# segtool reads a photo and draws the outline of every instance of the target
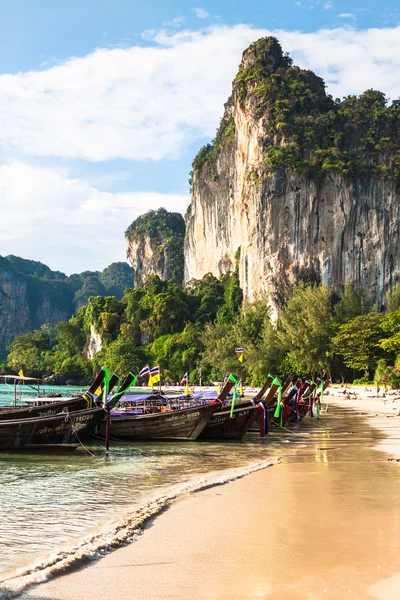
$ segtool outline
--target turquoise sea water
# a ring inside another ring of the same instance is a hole
[[[89,440],[86,445],[94,456],[89,455],[82,449],[67,455],[11,453],[0,452],[0,583],[5,574],[14,572],[16,568],[28,565],[64,544],[77,541],[117,517],[119,512],[134,511],[136,507],[175,484],[190,481],[203,474],[244,465],[282,453],[282,439],[269,439],[267,445],[256,435],[251,434],[240,443],[168,443],[112,444],[108,454],[100,440]],[[13,391],[0,384],[0,405],[12,404]],[[53,386],[51,389],[70,395],[72,388],[58,388]]]

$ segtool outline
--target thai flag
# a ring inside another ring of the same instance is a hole
[[[150,369],[148,364],[143,367],[139,374],[142,378],[143,377],[150,374]]]
[[[242,354],[243,354],[243,348],[237,348],[235,351],[238,356]]]
[[[160,367],[158,366],[153,367],[150,371],[150,375],[152,376],[156,375],[160,373]]]
[[[181,381],[181,384],[189,382],[188,381],[188,372],[186,372],[183,377]]]

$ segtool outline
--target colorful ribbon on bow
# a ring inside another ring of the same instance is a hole
[[[278,395],[277,406],[273,417],[279,419],[279,423],[280,427],[283,427],[283,421],[284,405],[282,401],[282,384],[278,378],[274,378],[272,382],[271,386],[276,385],[278,386]]]

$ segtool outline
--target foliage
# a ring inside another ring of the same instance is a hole
[[[395,100],[390,104],[383,93],[370,89],[359,96],[348,96],[342,102],[326,94],[324,81],[312,72],[295,66],[289,56],[283,52],[278,40],[273,37],[266,37],[255,42],[247,49],[234,82],[233,98],[228,103],[227,115],[231,115],[230,108],[236,97],[243,106],[247,101],[246,110],[251,111],[255,119],[263,121],[264,169],[286,167],[315,178],[322,178],[327,171],[337,172],[343,176],[353,178],[364,175],[382,177],[400,186],[400,100]],[[227,117],[221,121],[225,128],[211,143],[203,146],[193,162],[193,171],[198,172],[205,168],[211,170],[220,147],[226,147],[230,140],[227,134],[231,117]]]
[[[123,338],[119,338],[112,342],[95,356],[95,362],[97,369],[105,364],[110,371],[125,375],[130,371],[137,373],[139,372],[146,360],[146,355],[144,350],[141,346],[137,346],[134,342],[125,340]]]
[[[132,284],[133,278],[133,269],[125,263],[113,263],[101,273],[90,271],[68,276],[58,271],[53,271],[47,266],[40,262],[21,258],[13,255],[5,257],[0,257],[0,271],[6,271],[16,279],[26,285],[26,300],[29,308],[30,324],[31,330],[40,328],[42,324],[42,314],[41,307],[45,304],[49,304],[51,309],[59,311],[64,314],[67,319],[71,317],[78,308],[87,304],[90,296],[107,295],[107,290],[111,290],[112,294],[119,298],[123,295],[124,289]]]
[[[177,283],[181,284],[183,280],[183,250],[185,230],[185,223],[181,214],[167,211],[166,209],[162,208],[155,210],[151,210],[137,218],[128,228],[125,233],[126,237],[128,241],[135,239],[143,242],[148,236],[154,255],[158,256],[164,255],[164,260],[168,261],[169,269],[169,273],[168,280],[173,283]]]
[[[395,386],[400,384],[400,320],[400,310],[381,315],[373,311],[364,290],[346,285],[335,305],[332,301],[333,293],[326,285],[301,283],[285,291],[286,303],[281,309],[276,324],[271,321],[269,299],[264,296],[243,304],[237,272],[218,278],[209,274],[200,281],[191,281],[184,287],[150,275],[140,289],[127,289],[121,302],[112,296],[95,296],[68,321],[60,323],[53,329],[45,326],[31,334],[17,337],[12,344],[5,368],[13,372],[23,369],[26,375],[53,374],[60,382],[69,379],[88,381],[97,369],[104,365],[122,375],[133,369],[137,373],[145,363],[160,365],[163,379],[177,383],[188,370],[190,383],[198,382],[198,372],[201,367],[203,381],[221,381],[226,373],[231,372],[254,385],[261,385],[269,372],[283,378],[290,374],[313,377],[333,372],[334,376],[348,377],[353,375],[353,370],[364,372],[364,380],[368,380],[376,368],[376,380],[385,379]],[[84,349],[92,326],[101,336],[104,348],[90,361],[85,358]],[[235,350],[239,346],[244,348],[243,361],[239,362]]]
[[[233,117],[220,119],[221,121],[215,137],[210,144],[209,142],[201,148],[195,157],[192,163],[192,173],[200,172],[205,166],[210,166],[214,160],[220,148],[229,146],[234,142],[236,134],[235,131],[235,123]],[[190,185],[193,183],[190,179]]]
[[[400,350],[400,309],[392,312],[388,312],[382,319],[381,326],[382,331],[386,334],[387,337],[380,340],[380,347],[387,352],[394,352],[398,353]]]
[[[133,269],[125,262],[113,262],[101,272],[99,276],[99,280],[106,290],[106,295],[114,296],[119,300],[121,300],[125,289],[133,287]]]
[[[238,271],[237,267],[233,274],[230,274],[223,276],[222,281],[224,288],[223,300],[224,300],[223,304],[219,307],[216,317],[218,323],[232,323],[238,313],[239,313],[243,298],[243,294],[240,285]]]
[[[25,374],[28,374],[34,377],[41,377],[44,371],[46,371],[48,354],[53,349],[54,343],[54,338],[52,332],[48,327],[44,326],[44,328],[27,334],[16,337],[10,345],[10,351],[7,358],[7,366],[15,372],[19,372],[21,368]]]
[[[352,286],[350,283],[346,282],[344,289],[340,294],[339,300],[334,308],[335,318],[336,323],[340,325],[347,322],[355,317],[369,313],[372,309],[370,300],[366,291],[365,288]]]
[[[286,352],[290,364],[293,370],[302,375],[312,374],[317,375],[322,375],[330,371],[330,342],[333,330],[333,318],[331,312],[331,292],[325,284],[320,285],[300,283],[293,288],[288,302],[282,311],[278,323],[278,336]]]
[[[388,291],[386,295],[387,303],[387,312],[390,313],[400,310],[400,284],[396,283],[395,287],[389,293]]]
[[[346,365],[351,368],[365,372],[365,376],[369,379],[369,373],[376,365],[378,359],[384,354],[380,350],[380,340],[382,336],[382,331],[381,326],[383,316],[377,313],[370,313],[365,315],[361,315],[340,326],[338,333],[333,339],[333,346],[335,353],[342,356]]]
[[[374,378],[374,383],[377,385],[383,385],[387,386],[387,385],[391,384],[391,375],[394,368],[387,365],[387,361],[383,358],[380,358],[377,362]]]

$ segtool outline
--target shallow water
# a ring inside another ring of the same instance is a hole
[[[389,417],[361,415],[336,407],[319,421],[307,419],[289,430],[274,430],[266,441],[250,441],[247,446],[252,455],[262,456],[278,448],[282,457],[279,465],[219,488],[206,487],[206,491],[174,506],[146,528],[142,539],[94,563],[92,567],[67,574],[70,566],[64,562],[64,568],[33,574],[30,583],[49,581],[32,589],[21,597],[34,600],[89,600],[95,596],[157,600],[166,596],[184,600],[210,598],[245,600],[267,597],[282,600],[317,600],[323,597],[348,598],[390,600],[399,598],[400,548],[398,525],[400,521],[400,468],[395,458],[374,448],[384,439],[385,448],[399,456],[400,420]],[[252,470],[246,465],[241,473]],[[220,483],[227,472],[220,474]],[[62,577],[52,579],[56,573]]]
[[[248,464],[253,461],[283,453],[281,443],[272,436],[267,446],[260,444],[261,438],[256,435],[249,435],[244,443],[169,443],[111,444],[110,452],[106,453],[102,442],[94,440],[87,442],[86,446],[94,456],[89,456],[82,448],[72,454],[60,455],[13,453],[0,453],[0,576],[0,580],[15,569],[28,564],[63,544],[80,539],[117,516],[120,511],[128,511],[173,485],[189,481],[203,474]],[[13,392],[0,385],[0,403],[11,404]],[[72,388],[63,388],[62,392],[70,393]]]
[[[353,414],[345,410],[335,410],[335,415],[324,415],[320,421],[308,418],[288,429],[273,429],[267,438],[262,439],[256,434],[248,434],[241,443],[150,443],[113,445],[107,454],[101,442],[93,441],[86,444],[94,457],[80,450],[70,455],[47,455],[0,453],[0,583],[17,569],[28,565],[56,550],[74,544],[101,529],[111,521],[118,521],[118,515],[132,514],[147,502],[161,497],[173,486],[187,482],[197,482],[202,475],[237,467],[245,467],[255,461],[278,456],[285,456],[285,462],[354,462],[356,447],[374,445],[383,435],[368,426],[368,418],[355,419]],[[390,427],[390,420],[386,420],[386,425]],[[382,460],[388,460],[383,453]]]

